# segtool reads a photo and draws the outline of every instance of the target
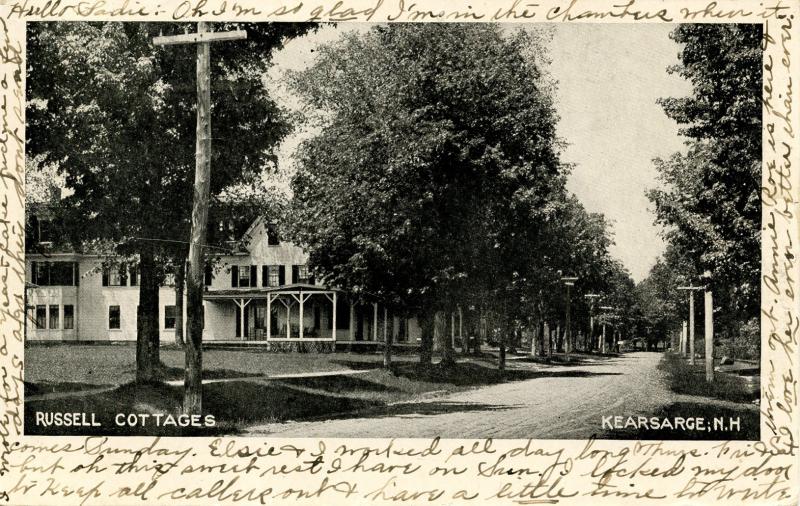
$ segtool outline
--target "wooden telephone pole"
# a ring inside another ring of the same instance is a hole
[[[571,286],[572,288],[579,277],[562,276],[560,279],[566,288],[566,306],[565,323],[566,325],[564,347],[566,360],[569,361],[572,348],[571,319]]]
[[[197,96],[196,151],[196,165],[187,279],[187,301],[188,335],[186,340],[184,396],[183,411],[187,414],[202,414],[202,354],[204,263],[203,246],[206,241],[206,235],[210,194],[211,159],[210,82],[210,63],[209,46],[211,42],[246,39],[246,32],[240,30],[228,32],[210,32],[206,22],[200,21],[196,33],[155,37],[152,43],[160,45],[197,44],[196,66]]]
[[[695,365],[694,352],[694,292],[700,290],[704,291],[704,321],[705,359],[706,381],[711,383],[714,379],[714,346],[713,341],[714,337],[713,324],[713,297],[711,289],[711,271],[705,271],[701,277],[707,284],[703,286],[692,286],[678,287],[679,290],[684,290],[689,291],[690,297],[689,301],[690,307],[689,337],[690,357],[690,364]]]
[[[700,290],[704,290],[704,287],[700,286],[684,286],[682,287],[678,287],[678,290],[689,292],[689,312],[688,333],[689,355],[691,365],[695,365],[695,315],[694,292]]]

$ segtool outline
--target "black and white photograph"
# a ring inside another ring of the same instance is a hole
[[[24,430],[26,435],[181,436],[683,440],[757,440],[761,439],[762,246],[762,154],[762,24],[269,23],[69,21],[26,24]]]

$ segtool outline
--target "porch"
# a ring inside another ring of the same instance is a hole
[[[208,341],[221,344],[272,345],[267,347],[279,350],[285,348],[279,343],[287,343],[286,348],[293,350],[298,347],[289,343],[325,343],[348,342],[355,343],[384,342],[390,334],[396,344],[416,344],[418,331],[415,319],[395,314],[387,308],[377,304],[357,304],[342,291],[311,284],[295,284],[278,287],[270,287],[248,290],[225,290],[207,291],[204,295],[208,313],[212,313],[211,318],[207,318],[207,325],[214,326],[210,333],[214,337]],[[306,346],[312,351],[318,351],[316,346]]]

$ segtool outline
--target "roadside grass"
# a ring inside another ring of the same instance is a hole
[[[750,402],[758,398],[758,393],[754,393],[748,390],[743,379],[734,375],[716,372],[714,382],[708,383],[705,379],[705,366],[701,363],[691,366],[686,360],[674,353],[666,353],[658,367],[665,372],[670,389],[674,392],[680,394],[708,397],[716,399],[742,403]]]
[[[383,361],[380,354],[367,355],[329,354],[325,356],[240,352],[231,354],[226,353],[203,364],[229,364],[236,369],[212,369],[204,371],[205,377],[226,377],[257,376],[246,379],[236,379],[204,385],[203,412],[215,416],[217,426],[209,428],[155,426],[153,418],[144,426],[116,426],[116,414],[179,414],[183,396],[183,388],[162,383],[138,384],[128,382],[108,391],[26,401],[25,434],[76,435],[122,435],[205,436],[217,434],[234,434],[251,425],[349,417],[367,413],[371,416],[399,412],[408,413],[426,410],[427,403],[416,402],[446,394],[486,385],[548,376],[547,372],[516,369],[498,371],[493,360],[469,359],[449,367],[436,364],[426,367],[420,367],[415,356],[397,357],[391,370],[377,369]],[[40,427],[35,424],[36,411],[93,414],[102,427]],[[314,368],[328,370],[362,370],[359,374],[328,376],[270,379],[256,377],[267,371],[271,373],[309,371]],[[258,356],[260,362],[255,368],[253,360],[232,363],[237,355],[241,357]],[[100,377],[94,373],[95,386],[120,376]],[[168,368],[166,378],[181,373],[180,369]],[[32,383],[30,392],[48,382]],[[218,355],[218,350],[208,350],[207,356]],[[266,367],[269,362],[278,362],[280,366]],[[288,364],[298,366],[287,371]],[[125,359],[115,359],[121,364]]]
[[[105,385],[122,385],[135,381],[135,345],[126,343],[109,345],[75,345],[31,346],[26,348],[24,378],[29,389],[39,388],[43,392],[54,390],[43,385],[63,384],[61,388],[54,391],[63,391],[71,384],[75,390]],[[382,357],[378,354],[327,353],[313,354],[272,353],[257,349],[206,349],[203,354],[204,378],[236,377],[304,373],[322,371],[344,371],[352,368],[369,369],[382,366]],[[182,379],[185,357],[182,348],[161,348],[160,355],[166,380]],[[413,356],[400,355],[393,358],[398,363],[415,360]],[[35,395],[35,390],[25,390],[30,395]]]
[[[759,396],[747,388],[745,380],[735,375],[716,372],[714,382],[709,384],[705,380],[705,369],[702,363],[691,366],[685,359],[674,353],[665,353],[658,367],[665,373],[667,384],[673,393],[708,398],[704,403],[703,399],[674,402],[645,417],[649,420],[655,417],[660,424],[667,419],[674,424],[676,419],[703,419],[703,429],[691,429],[662,427],[654,428],[648,423],[646,427],[631,427],[620,429],[607,430],[596,436],[600,438],[660,440],[760,440],[760,414],[758,409],[750,403]]]

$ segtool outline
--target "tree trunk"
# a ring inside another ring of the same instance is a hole
[[[449,367],[455,364],[454,353],[451,340],[447,330],[447,318],[444,311],[437,311],[434,316],[434,337],[439,346],[441,354],[441,365],[445,367]]]
[[[176,297],[175,304],[175,342],[177,345],[182,347],[184,344],[184,307],[183,300],[184,302],[185,272],[185,264],[182,258],[180,262],[176,262],[175,271],[175,293]]]
[[[420,356],[420,365],[430,365],[432,361],[432,356],[434,323],[432,318],[428,314],[419,315],[419,319],[421,331]]]
[[[477,328],[476,339],[473,345],[473,354],[478,357],[481,353],[481,344],[486,341],[487,337],[488,322],[486,319],[486,315],[485,311],[483,307],[481,307],[478,316],[478,324]]]
[[[387,331],[384,346],[383,367],[387,369],[391,368],[391,363],[392,347],[394,335],[394,330],[393,328]]]
[[[541,322],[537,319],[532,327],[531,340],[531,347],[530,351],[532,357],[541,356],[539,347],[541,332]]]
[[[156,274],[156,264],[152,250],[148,246],[140,255],[139,271],[140,275],[139,304],[137,309],[136,382],[147,382],[155,380],[160,362],[159,349],[159,286]]]
[[[501,333],[499,337],[499,352],[498,369],[502,371],[505,370],[506,362],[506,338],[507,327],[505,327]]]

